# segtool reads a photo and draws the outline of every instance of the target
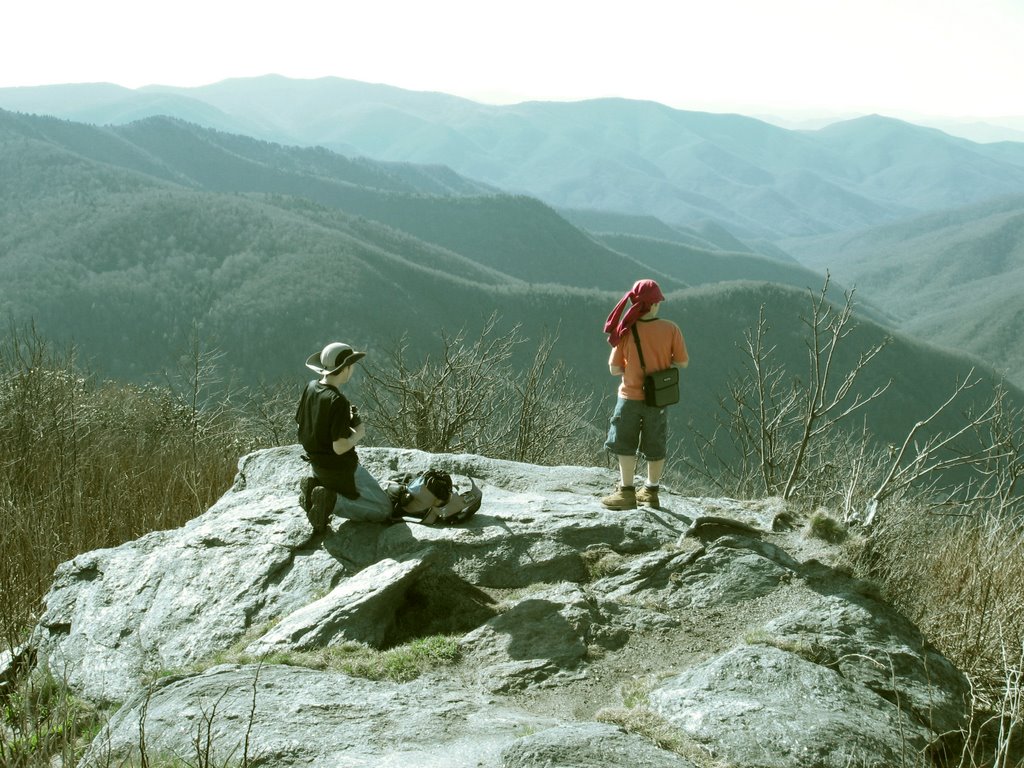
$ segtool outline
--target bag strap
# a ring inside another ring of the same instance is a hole
[[[635,323],[631,328],[635,343],[641,367],[646,376],[646,368],[639,335]]]

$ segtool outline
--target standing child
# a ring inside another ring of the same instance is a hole
[[[607,319],[604,329],[613,348],[608,361],[610,374],[621,377],[605,447],[617,456],[620,473],[620,485],[616,491],[601,500],[605,507],[616,510],[635,509],[638,503],[657,508],[659,504],[659,491],[667,450],[667,412],[665,408],[646,405],[643,388],[644,373],[638,355],[633,333],[634,325],[639,336],[647,369],[653,371],[666,369],[672,366],[687,367],[688,355],[681,331],[675,323],[658,317],[659,308],[665,297],[655,280],[638,280],[629,292],[620,300]],[[647,483],[637,492],[634,483],[638,451],[647,460]],[[623,316],[627,301],[632,304]]]
[[[367,471],[359,465],[356,447],[365,437],[365,426],[341,389],[353,377],[355,364],[366,355],[345,343],[333,342],[307,359],[306,366],[321,377],[308,383],[303,391],[296,414],[298,440],[306,451],[305,457],[311,465],[312,476],[303,478],[300,484],[300,502],[316,534],[326,531],[331,514],[357,520],[386,521],[390,518],[391,505],[385,493]]]

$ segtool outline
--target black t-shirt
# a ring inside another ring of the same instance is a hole
[[[355,448],[339,455],[334,452],[332,443],[337,439],[351,437],[354,431],[351,424],[351,408],[349,400],[336,388],[312,379],[306,386],[301,397],[296,416],[298,438],[310,459],[318,476],[338,476],[339,480],[351,477],[358,460]]]

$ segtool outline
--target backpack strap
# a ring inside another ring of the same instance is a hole
[[[631,327],[631,328],[642,370],[646,376],[646,368],[639,335],[635,323]]]

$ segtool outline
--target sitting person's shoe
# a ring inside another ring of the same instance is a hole
[[[317,486],[311,493],[311,506],[307,513],[307,517],[315,533],[319,534],[327,530],[329,518],[334,508],[337,495],[334,491],[324,486]]]
[[[645,486],[637,490],[635,496],[637,504],[644,505],[654,508],[660,508],[659,493],[659,486]]]
[[[636,491],[631,487],[619,487],[615,492],[602,498],[601,502],[606,508],[614,510],[622,510],[635,509],[637,505]]]
[[[319,481],[314,477],[308,476],[300,479],[300,486],[299,503],[302,509],[308,514],[312,505],[312,491],[319,485]]]

